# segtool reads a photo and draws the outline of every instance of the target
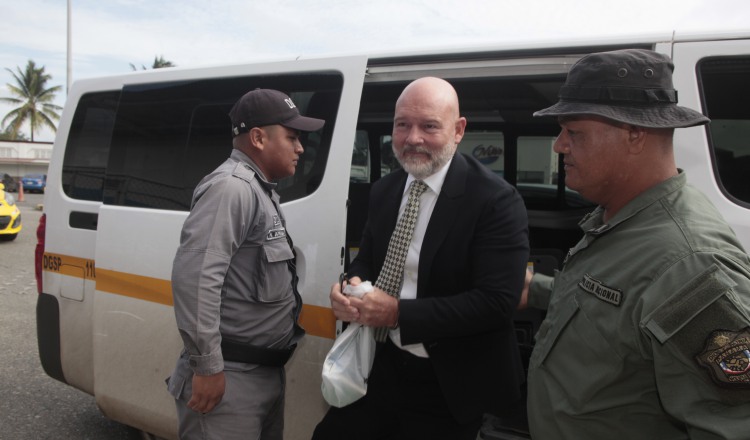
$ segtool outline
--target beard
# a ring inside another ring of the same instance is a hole
[[[398,161],[405,171],[420,180],[427,178],[439,170],[450,161],[456,150],[456,143],[449,143],[436,150],[431,150],[421,146],[411,146],[406,143],[400,151],[396,149],[395,144],[392,148],[395,155]],[[428,159],[423,159],[418,157],[406,156],[406,153],[419,153],[427,155]]]

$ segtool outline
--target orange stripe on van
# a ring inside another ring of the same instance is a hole
[[[93,260],[45,252],[42,258],[42,266],[44,271],[52,272],[84,279],[95,280],[96,276],[95,264]]]
[[[170,281],[120,272],[102,269],[98,269],[96,289],[98,290],[166,305],[173,306],[173,301]]]
[[[96,269],[93,260],[57,254],[45,253],[44,271],[80,278],[95,280],[97,290],[141,300],[165,305],[174,306],[170,281],[162,279],[137,275],[105,269]],[[331,339],[335,339],[336,319],[331,308],[312,305],[304,305],[300,318],[300,323],[305,329],[309,335]]]
[[[300,318],[300,323],[308,334],[331,339],[335,339],[336,323],[336,319],[331,308],[311,305],[303,305],[303,309]]]

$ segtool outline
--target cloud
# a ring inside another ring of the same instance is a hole
[[[345,54],[401,53],[425,49],[436,51],[460,47],[519,44],[542,40],[562,43],[574,39],[589,39],[617,35],[634,35],[659,33],[668,37],[674,28],[722,30],[747,26],[750,7],[746,0],[630,0],[626,2],[592,0],[259,0],[180,0],[72,0],[72,73],[74,79],[129,73],[130,65],[150,67],[155,56],[161,56],[181,67],[247,63],[259,60]],[[29,58],[45,67],[53,77],[52,85],[66,84],[66,2],[59,0],[24,0],[3,4],[3,24],[0,28],[0,67],[23,66]],[[0,95],[7,96],[4,84],[11,80],[8,73],[0,70]],[[0,117],[7,112],[0,108]]]

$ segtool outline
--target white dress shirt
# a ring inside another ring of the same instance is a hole
[[[400,294],[400,299],[415,299],[417,295],[418,269],[420,252],[427,227],[450,165],[451,160],[437,172],[422,180],[429,188],[421,195],[419,211],[415,228],[405,262],[404,271],[404,278]],[[400,328],[390,330],[389,335],[394,344],[408,351],[417,356],[425,358],[429,357],[427,352],[422,343],[401,345]],[[407,179],[399,211],[399,219],[407,204],[410,184],[417,179],[410,174]]]

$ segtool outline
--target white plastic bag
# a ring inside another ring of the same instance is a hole
[[[337,338],[327,356],[323,365],[322,378],[322,393],[326,401],[331,405],[340,408],[355,402],[366,394],[367,388],[367,382],[374,359],[375,349],[375,344],[372,327],[364,326],[357,323],[352,323]]]
[[[322,373],[322,393],[326,401],[334,407],[343,407],[356,401],[365,395],[367,390],[367,383],[373,363],[375,352],[375,345],[373,328],[356,323],[350,323],[348,327],[337,337],[324,362]],[[370,282],[364,282],[357,286],[346,285],[344,293],[359,297],[372,290]]]

